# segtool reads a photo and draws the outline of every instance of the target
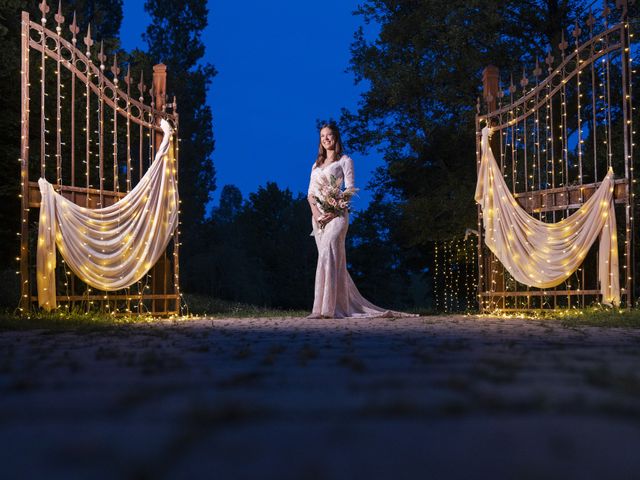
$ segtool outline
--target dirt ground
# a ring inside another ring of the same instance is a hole
[[[640,330],[596,327],[569,328],[552,321],[460,316],[368,320],[314,320],[287,318],[157,320],[149,324],[76,332],[36,330],[0,332],[0,459],[2,478],[97,478],[112,479],[210,478],[337,479],[382,478],[639,479],[640,470]]]

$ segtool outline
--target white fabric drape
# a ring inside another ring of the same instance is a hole
[[[513,277],[519,282],[533,287],[550,288],[563,282],[579,268],[594,241],[600,235],[599,254],[599,281],[603,304],[620,304],[618,253],[613,193],[614,187],[613,171],[610,169],[598,189],[579,210],[557,223],[545,223],[534,218],[521,208],[509,191],[489,146],[490,129],[486,127],[482,130],[481,151],[481,161],[475,195],[475,200],[481,205],[486,244]]]
[[[162,119],[161,126],[164,136],[153,163],[137,185],[124,197],[114,204],[103,208],[91,209],[79,206],[55,192],[51,184],[42,177],[39,181],[41,199],[37,253],[37,280],[39,305],[46,310],[56,309],[56,245],[68,266],[82,281],[99,290],[112,291],[128,287],[142,278],[156,262],[165,250],[177,226],[179,205],[176,171],[171,139],[172,130],[168,122]]]

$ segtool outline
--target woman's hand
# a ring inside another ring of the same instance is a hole
[[[317,221],[320,227],[323,228],[332,220],[336,218],[338,216],[334,213],[326,213],[321,215],[319,219],[317,219]]]

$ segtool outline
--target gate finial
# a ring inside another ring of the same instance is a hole
[[[44,25],[46,24],[46,15],[50,10],[50,8],[47,3],[46,0],[42,0],[42,1],[39,5],[39,9],[42,13],[41,23]]]
[[[129,86],[131,82],[130,65],[131,67],[130,62],[127,66],[127,72],[124,78],[124,80],[127,86]]]
[[[139,98],[140,102],[143,102],[144,98],[144,93],[146,90],[146,86],[144,83],[144,71],[141,71],[141,76],[140,81],[137,86],[140,94]]]
[[[83,40],[83,41],[87,48],[86,53],[86,57],[90,58],[91,51],[90,53],[90,48],[94,43],[94,42],[91,37],[90,22],[87,27],[87,33]]]
[[[104,62],[106,60],[106,56],[104,54],[104,45],[103,40],[101,40],[100,45],[100,49],[99,53],[97,57],[100,62],[100,67],[101,71],[104,71],[105,67]]]
[[[523,90],[523,93],[525,93],[525,89],[529,82],[526,72],[525,66],[523,66],[522,73],[522,77],[520,81],[520,84]]]
[[[561,41],[558,45],[559,50],[560,49],[562,57],[564,58],[566,49],[567,49],[568,45],[565,38],[564,30],[563,28],[561,35]]]
[[[552,70],[552,66],[554,59],[554,58],[551,54],[551,49],[549,49],[547,55],[546,59],[545,57],[545,62],[548,66],[548,70],[550,71]]]
[[[149,89],[149,93],[151,98],[151,102],[150,105],[152,109],[153,110],[154,110],[156,106],[155,99],[155,94],[153,82],[152,80],[151,86]]]
[[[572,36],[575,38],[576,42],[576,44],[578,44],[580,35],[582,34],[582,32],[581,28],[580,28],[577,20],[576,19],[574,26],[574,28],[572,32]]]
[[[118,67],[117,60],[117,54],[114,54],[114,61],[112,66],[110,70],[113,74],[114,78],[114,83],[117,84],[118,82],[118,76],[120,72],[120,68]]]
[[[59,0],[58,10],[54,17],[55,20],[57,24],[56,30],[58,34],[59,35],[60,35],[62,30],[61,25],[65,22],[65,18],[62,14],[61,0]]]
[[[76,12],[74,11],[72,24],[69,27],[69,29],[72,34],[72,42],[74,46],[76,45],[77,41],[76,36],[79,31],[79,27],[77,26],[76,17]]]
[[[610,15],[611,11],[609,7],[608,6],[607,0],[603,0],[603,7],[601,15],[604,19],[605,21],[605,25],[607,25],[607,17]]]
[[[589,15],[586,21],[586,23],[589,28],[591,38],[593,35],[593,28],[595,24],[596,20],[591,11],[590,11]]]
[[[535,69],[534,67],[533,74],[535,78],[536,76],[536,80],[542,73],[542,71],[539,64],[539,60],[537,56],[536,55]]]

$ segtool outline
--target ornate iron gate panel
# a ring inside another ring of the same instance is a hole
[[[147,89],[141,72],[139,82],[134,82],[129,68],[122,79],[116,56],[108,66],[103,46],[94,45],[89,26],[82,42],[86,48],[84,52],[78,48],[78,30],[75,14],[68,30],[72,39],[66,40],[62,35],[65,20],[60,7],[54,16],[55,32],[46,28],[49,6],[43,0],[39,6],[42,16],[40,23],[32,21],[27,12],[22,12],[21,105],[21,219],[20,241],[21,311],[29,311],[37,300],[35,276],[35,250],[33,242],[40,199],[38,184],[30,179],[47,178],[56,191],[77,204],[91,208],[111,205],[127,194],[145,173],[162,138],[159,122],[163,118],[172,122],[178,135],[178,116],[175,96],[171,104],[166,101],[166,67],[162,64],[154,66],[152,87]],[[114,313],[135,313],[172,314],[180,311],[179,266],[179,232],[177,228],[165,253],[141,282],[115,293],[94,290],[73,274],[60,257],[56,273],[58,294],[57,302],[65,308],[89,310],[95,308]],[[179,144],[175,145],[176,162],[179,155]],[[137,88],[138,98],[134,98],[132,89]],[[97,49],[96,62],[92,59]]]
[[[623,305],[632,306],[634,299],[634,183],[631,60],[630,56],[631,34],[627,17],[627,1],[619,1],[619,11],[602,10],[600,23],[591,13],[584,25],[575,24],[566,37],[564,31],[557,51],[549,51],[542,63],[538,58],[530,76],[523,70],[517,87],[512,76],[506,93],[499,85],[500,74],[496,67],[486,67],[483,76],[486,113],[482,114],[479,99],[476,120],[478,166],[480,162],[480,131],[485,121],[495,128],[490,147],[517,202],[529,213],[542,221],[557,222],[579,208],[595,191],[611,165],[616,177],[614,194],[618,224],[618,239],[621,256],[620,282]],[[597,245],[593,248],[577,272],[557,288],[544,290],[525,286],[515,281],[485,245],[482,230],[482,212],[478,209],[478,242],[478,290],[480,311],[584,307],[598,301],[600,292],[597,277]],[[619,15],[614,23],[610,22],[614,15]]]

